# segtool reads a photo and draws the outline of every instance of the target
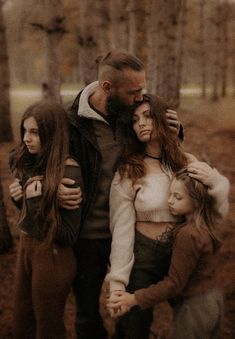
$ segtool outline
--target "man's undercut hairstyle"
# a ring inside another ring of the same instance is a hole
[[[121,76],[123,70],[132,70],[138,72],[144,71],[145,69],[144,64],[135,56],[129,53],[120,51],[109,51],[106,55],[98,57],[96,61],[98,65],[98,80],[104,80],[115,81],[116,85],[122,78],[122,74]]]
[[[97,58],[97,62],[99,66],[99,68],[101,68],[105,66],[109,66],[117,70],[121,71],[124,69],[128,68],[137,71],[141,71],[145,68],[143,63],[135,56],[129,53],[120,51],[110,51],[105,55]]]

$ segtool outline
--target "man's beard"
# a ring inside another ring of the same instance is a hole
[[[130,106],[128,106],[122,102],[120,100],[118,96],[114,95],[107,98],[106,108],[106,112],[107,112],[114,125],[121,124],[128,124],[130,121],[133,113],[135,109],[139,104],[140,103],[136,103]]]

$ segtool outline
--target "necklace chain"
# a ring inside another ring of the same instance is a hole
[[[159,157],[155,157],[150,155],[146,153],[144,155],[147,157],[157,160],[161,160],[163,158]]]

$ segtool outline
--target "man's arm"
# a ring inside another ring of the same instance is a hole
[[[80,187],[75,187],[75,181],[71,179],[67,178],[63,178],[59,186],[58,191],[58,196],[60,208],[61,207],[69,210],[78,209],[82,200],[82,191]]]

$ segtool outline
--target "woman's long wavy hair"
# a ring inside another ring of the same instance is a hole
[[[169,107],[163,100],[158,97],[153,95],[145,94],[141,103],[148,103],[150,107],[150,113],[157,132],[160,145],[162,164],[173,172],[175,172],[185,166],[187,162],[185,154],[182,150],[180,141],[170,130],[166,118],[166,111]],[[134,112],[130,112],[130,118],[128,123],[125,127],[125,137],[124,150],[120,160],[118,170],[122,179],[126,174],[134,182],[146,174],[146,170],[144,160],[146,149],[146,144],[138,140],[138,139],[133,129],[133,122],[131,116]]]
[[[202,227],[207,228],[210,234],[211,234],[215,237],[214,230],[220,219],[219,213],[215,210],[215,201],[213,197],[209,195],[208,191],[208,187],[201,182],[189,176],[186,168],[179,170],[176,174],[175,172],[175,177],[178,181],[182,181],[188,193],[190,198],[191,198],[195,209],[194,210],[193,218],[197,227],[200,229]]]
[[[25,112],[22,118],[20,128],[20,144],[14,151],[10,160],[11,170],[15,172],[19,179],[24,183],[29,176],[38,175],[43,175],[43,193],[41,201],[35,220],[39,222],[40,226],[48,241],[52,241],[56,233],[57,228],[60,222],[58,210],[58,204],[57,193],[59,185],[64,173],[64,167],[65,161],[68,156],[69,141],[68,124],[67,114],[62,106],[52,101],[43,101],[30,106]],[[30,154],[23,140],[24,136],[24,121],[32,116],[36,121],[38,128],[41,145],[41,151],[36,155]],[[22,221],[25,216],[27,201],[24,195],[23,207],[20,220]]]

